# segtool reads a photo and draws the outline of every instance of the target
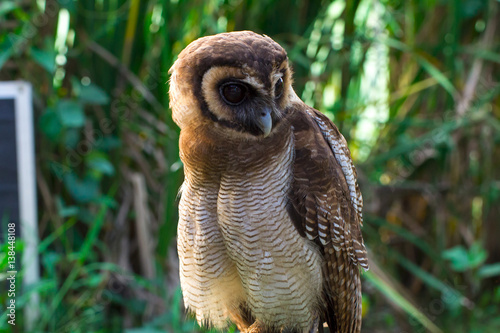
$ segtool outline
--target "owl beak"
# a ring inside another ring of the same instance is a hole
[[[269,108],[265,108],[260,112],[258,117],[256,121],[257,126],[262,130],[264,138],[265,137],[267,137],[270,133],[272,129],[272,119],[271,114],[272,110]]]

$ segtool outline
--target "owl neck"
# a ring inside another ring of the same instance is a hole
[[[194,128],[186,127],[182,129],[180,137],[180,155],[185,167],[185,177],[191,182],[218,183],[221,177],[229,172],[238,172],[271,165],[283,154],[291,154],[290,145],[293,145],[291,126],[286,122],[282,121],[269,137],[263,138],[251,138],[234,135],[222,135],[220,130],[211,126],[201,126]]]

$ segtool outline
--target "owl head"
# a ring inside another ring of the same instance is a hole
[[[247,31],[220,34],[201,38],[188,45],[181,53],[171,69],[170,94],[170,103],[173,113],[173,119],[182,128],[191,124],[212,126],[218,133],[226,136],[262,139],[271,135],[287,113],[287,106],[295,94],[291,86],[291,71],[289,67],[286,51],[269,37]]]

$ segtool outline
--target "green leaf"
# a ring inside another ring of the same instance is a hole
[[[493,51],[476,46],[465,46],[461,48],[460,49],[460,50],[467,54],[470,54],[476,57],[477,57],[494,62],[499,63],[500,63],[500,54]]]
[[[56,206],[58,211],[58,215],[62,217],[66,217],[73,216],[77,215],[79,211],[79,207],[77,206],[66,206],[61,197],[57,196],[56,199]]]
[[[23,51],[24,47],[29,43],[29,41],[26,37],[12,33],[7,34],[7,41],[10,45],[10,46],[13,50],[18,52]]]
[[[377,289],[400,308],[424,326],[429,331],[435,333],[442,333],[442,331],[427,317],[425,313],[421,311],[417,308],[409,301],[385,279],[381,276],[371,271],[368,271],[363,273],[364,278],[371,282],[375,287]]]
[[[118,206],[118,205],[115,199],[111,197],[104,195],[102,195],[98,198],[97,198],[96,202],[107,206],[108,207],[113,208],[117,208]]]
[[[59,116],[53,108],[47,108],[40,118],[39,122],[39,126],[42,131],[50,140],[55,141],[57,140],[60,134],[62,129],[62,125]]]
[[[399,264],[409,271],[424,282],[430,287],[435,289],[441,292],[443,296],[443,300],[446,304],[452,308],[456,308],[468,301],[460,292],[451,286],[445,283],[433,275],[424,270],[420,266],[416,265],[400,254],[396,251],[393,255],[398,260]]]
[[[84,86],[82,84],[81,88],[79,98],[82,102],[90,104],[96,104],[101,105],[108,104],[110,100],[109,96],[98,86],[91,83],[90,85]]]
[[[457,246],[453,248],[443,251],[442,258],[449,260],[453,269],[456,271],[461,272],[471,269],[476,268],[482,264],[487,258],[487,253],[480,243],[474,243],[469,250],[462,246]]]
[[[77,8],[77,3],[79,2],[73,1],[63,0],[59,0],[58,2],[61,7],[67,9],[71,14],[75,14],[76,16]]]
[[[55,52],[49,52],[37,49],[33,47],[32,49],[31,47],[31,55],[34,61],[44,68],[45,69],[52,75],[55,71],[56,67],[55,62]]]
[[[479,266],[485,262],[487,258],[488,255],[486,250],[485,250],[480,242],[475,242],[477,243],[472,244],[468,254],[469,263],[469,267],[471,268],[475,268]]]
[[[126,328],[125,333],[160,333],[165,331],[153,328],[144,327],[142,328],[137,328],[127,329]]]
[[[462,272],[467,270],[468,268],[468,254],[466,249],[462,246],[456,246],[456,247],[443,251],[443,258],[449,260],[453,269],[456,271]]]
[[[19,8],[19,7],[15,2],[11,1],[5,1],[1,3],[0,4],[0,16],[7,14],[15,9]]]
[[[73,198],[78,202],[88,202],[93,200],[99,196],[99,182],[95,178],[88,176],[83,179],[79,179],[74,173],[66,173],[63,178],[66,188]]]
[[[473,17],[477,15],[483,10],[486,5],[487,2],[482,0],[466,0],[461,2],[461,4],[459,8],[462,10],[463,15],[465,18],[469,18]]]
[[[54,161],[49,161],[49,167],[52,173],[53,174],[57,177],[59,181],[62,181],[65,174],[68,173],[72,172],[70,168],[67,166],[66,166]]]
[[[71,81],[75,93],[78,97],[82,104],[91,104],[104,105],[109,103],[110,99],[107,93],[102,89],[96,85],[92,83],[86,84],[88,85],[83,85],[76,77],[72,77]]]
[[[500,275],[500,262],[498,263],[487,265],[485,265],[480,268],[478,272],[478,276],[482,278],[487,278]]]
[[[421,57],[417,57],[417,60],[422,67],[422,68],[426,70],[430,76],[434,78],[452,97],[457,96],[457,91],[449,79],[438,69],[428,61],[425,59]]]
[[[57,276],[56,269],[57,266],[58,268],[58,264],[62,258],[62,255],[58,253],[54,252],[45,252],[43,256],[41,256],[41,258],[42,264],[46,271],[46,275],[50,278]]]
[[[413,51],[409,46],[398,40],[391,38],[382,38],[380,41],[384,43],[388,46],[410,54],[414,56],[417,62],[421,65],[423,69],[427,71],[430,76],[432,77],[453,97],[457,95],[457,91],[450,80],[437,68],[421,55]]]
[[[89,288],[97,287],[99,285],[103,282],[104,276],[100,274],[92,274],[94,275],[90,275],[86,278],[83,278],[76,281],[74,283],[71,287],[71,289],[77,290],[82,287]]]
[[[61,100],[57,105],[57,112],[61,121],[62,125],[66,127],[82,127],[85,123],[85,118],[83,108],[81,104],[75,101],[69,100]]]
[[[112,165],[104,154],[96,152],[93,152],[87,157],[86,162],[87,166],[91,168],[92,170],[97,171],[103,174],[112,175],[113,175],[115,171],[113,165]]]
[[[5,45],[2,45],[2,47],[0,47],[0,69],[2,68],[4,64],[5,64],[12,54],[12,47],[5,47]]]
[[[102,140],[99,145],[99,148],[104,151],[108,151],[119,147],[121,146],[121,141],[118,137],[114,136],[105,136]]]
[[[95,223],[91,225],[91,226],[80,249],[78,261],[66,277],[62,286],[58,290],[56,295],[52,299],[52,301],[40,321],[42,327],[46,325],[48,321],[52,318],[56,307],[59,305],[79,274],[83,265],[83,263],[89,256],[90,249],[95,245],[98,236],[104,222],[104,217],[107,212],[107,207],[102,205],[95,219]]]
[[[70,148],[75,149],[80,141],[81,137],[81,131],[77,128],[69,128],[65,131],[64,136],[64,145],[68,148]]]

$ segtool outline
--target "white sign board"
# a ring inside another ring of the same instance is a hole
[[[17,276],[17,269],[21,267],[22,277],[22,282],[15,278],[9,280],[8,288],[15,287],[14,302],[7,300],[15,305],[15,299],[21,295],[21,289],[25,290],[29,286],[39,282],[38,239],[35,170],[34,129],[33,123],[32,88],[29,83],[20,81],[13,82],[0,82],[0,214],[1,236],[0,243],[14,239],[18,244],[21,239],[24,245],[21,262],[10,266],[7,276]],[[39,314],[38,303],[38,294],[32,292],[29,302],[25,307],[25,328],[29,331]],[[16,260],[17,255],[8,255],[8,259]],[[14,253],[20,249],[14,249]]]

